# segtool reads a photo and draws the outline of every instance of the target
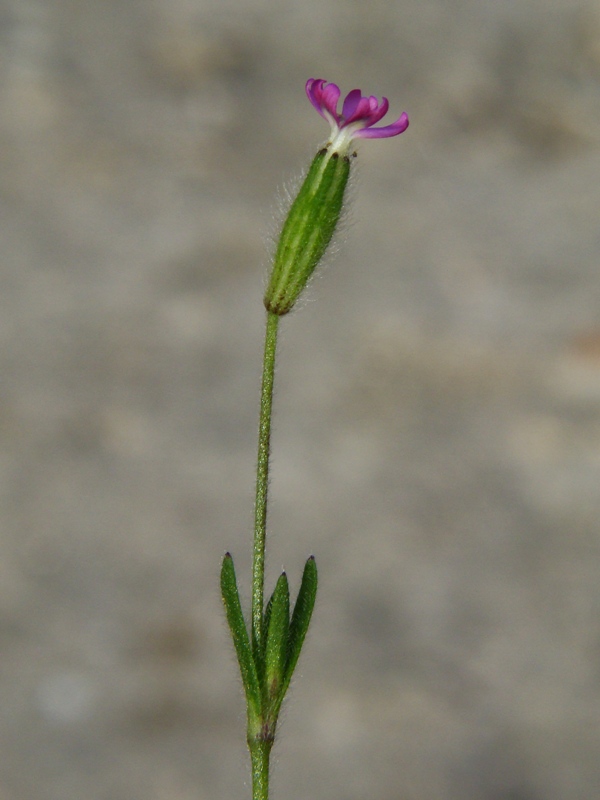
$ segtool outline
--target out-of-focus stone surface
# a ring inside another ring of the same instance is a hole
[[[1,800],[222,800],[249,795],[241,691],[220,608],[217,580],[220,558],[231,549],[247,596],[257,403],[263,324],[261,296],[275,189],[298,175],[328,131],[302,93],[306,77],[320,77],[390,98],[393,113],[408,110],[412,127],[397,140],[364,143],[359,153],[359,187],[339,254],[314,283],[303,309],[284,321],[275,430],[269,582],[285,564],[295,591],[305,556],[316,553],[322,579],[317,611],[276,749],[273,795],[293,800],[588,800],[600,794],[600,108],[600,7],[596,0],[339,2],[156,0],[5,0],[0,13],[0,186],[2,258],[0,269],[0,720]]]

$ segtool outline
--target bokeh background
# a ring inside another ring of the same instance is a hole
[[[597,0],[281,0],[3,0],[0,9],[0,188],[2,256],[0,271],[0,800],[216,800],[249,797],[241,688],[220,605],[218,574],[221,555],[231,549],[248,598],[256,427],[263,330],[262,294],[270,233],[278,226],[277,190],[298,177],[329,130],[303,95],[308,76],[390,98],[393,119],[407,109],[412,126],[398,139],[362,143],[352,206],[336,256],[313,284],[302,309],[284,322],[276,407],[268,581],[285,565],[295,592],[306,555],[315,553],[322,577],[317,609],[275,751],[274,797],[303,800],[584,800],[600,796],[600,5]]]

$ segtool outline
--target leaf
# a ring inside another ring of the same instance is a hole
[[[255,661],[260,684],[262,685],[264,681],[264,673],[266,650],[267,637],[269,626],[274,596],[273,592],[267,603],[263,617],[263,631],[262,644],[257,648],[257,652],[255,654]]]
[[[269,613],[268,626],[266,633],[265,668],[265,692],[267,701],[277,698],[284,678],[288,650],[290,618],[290,610],[289,587],[286,574],[282,573],[278,580],[267,610]]]
[[[261,694],[256,666],[252,653],[245,621],[242,612],[233,560],[230,554],[226,553],[223,561],[221,573],[221,590],[227,618],[238,660],[242,679],[249,708],[257,717],[260,713],[261,705]]]
[[[284,681],[281,694],[282,698],[288,688],[302,648],[314,607],[317,590],[318,577],[315,559],[312,555],[306,562],[300,588],[293,612],[289,633],[288,648],[286,661]]]

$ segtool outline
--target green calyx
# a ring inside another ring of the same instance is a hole
[[[325,253],[339,221],[350,172],[350,158],[323,149],[315,157],[300,190],[289,211],[280,236],[269,283],[263,302],[269,312],[281,316],[290,311]]]

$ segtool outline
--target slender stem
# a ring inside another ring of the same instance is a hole
[[[269,764],[272,742],[268,741],[259,741],[254,743],[250,748],[252,767],[252,796],[253,800],[268,800],[269,794]]]
[[[259,652],[263,642],[264,579],[268,484],[271,425],[276,348],[279,316],[267,311],[266,333],[264,353],[260,413],[258,455],[253,556],[252,600],[252,641],[255,654]],[[268,753],[266,754],[266,763],[268,771]],[[253,776],[255,758],[253,753]]]

